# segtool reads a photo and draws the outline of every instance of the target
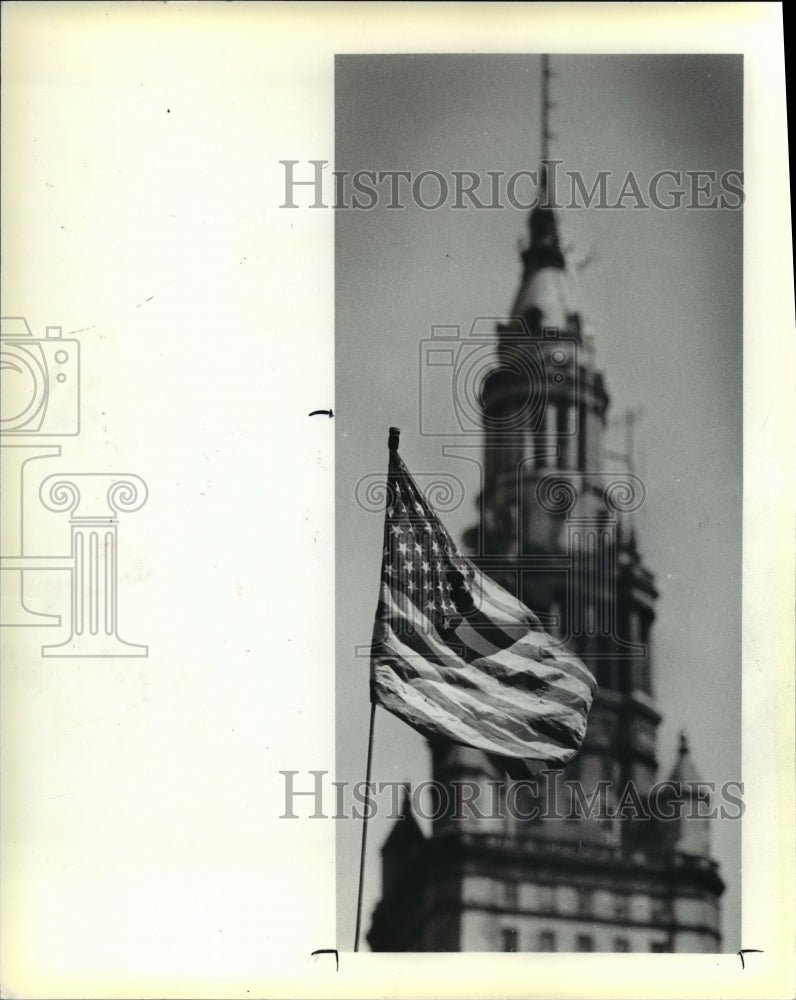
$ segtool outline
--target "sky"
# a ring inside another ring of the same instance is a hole
[[[741,780],[742,233],[742,210],[638,208],[631,197],[621,209],[565,208],[558,213],[562,241],[574,266],[573,286],[611,398],[607,447],[623,451],[622,413],[641,410],[633,459],[648,493],[637,519],[639,548],[660,592],[652,641],[655,698],[664,717],[657,734],[662,778],[673,768],[679,729],[686,729],[697,768],[707,781]],[[454,210],[450,198],[437,210],[423,210],[406,197],[405,210],[389,210],[384,197],[370,210],[336,210],[336,369],[337,780],[363,780],[368,717],[368,661],[362,654],[370,639],[379,579],[382,515],[357,503],[357,485],[365,476],[385,474],[388,425],[402,427],[401,454],[412,473],[453,472],[466,486],[465,502],[445,518],[454,538],[475,522],[476,466],[441,454],[456,438],[419,434],[421,405],[441,421],[451,400],[430,399],[418,358],[433,325],[459,325],[465,333],[475,317],[508,315],[521,274],[518,247],[526,234],[527,212],[515,208]],[[454,170],[513,172],[537,167],[540,154],[540,56],[417,56],[340,56],[336,59],[336,170],[436,170],[449,178]],[[742,58],[735,56],[553,56],[551,156],[592,184],[599,171],[610,171],[608,202],[614,203],[629,170],[647,191],[650,179],[661,170],[723,172],[743,169]],[[429,756],[422,737],[381,709],[376,714],[373,779],[418,781],[429,776]],[[724,950],[740,948],[740,823],[716,822],[712,842],[727,888],[723,901]],[[337,822],[338,940],[353,937],[360,823]],[[379,849],[390,824],[380,817],[371,823],[365,880],[363,928],[380,893]]]

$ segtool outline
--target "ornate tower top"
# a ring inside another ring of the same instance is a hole
[[[696,783],[701,781],[700,776],[695,766],[691,756],[689,744],[685,730],[681,730],[679,735],[678,758],[676,763],[670,775],[670,781],[680,784],[687,783]]]
[[[554,204],[550,203],[550,187],[548,173],[550,161],[550,144],[553,134],[550,129],[550,113],[554,105],[550,98],[550,80],[554,74],[550,71],[549,55],[542,56],[541,119],[541,161],[537,202],[529,217],[529,244],[522,253],[523,273],[519,291],[512,311],[514,315],[524,317],[533,333],[546,326],[579,331],[580,325],[577,311],[573,306],[574,297],[566,270],[566,263],[560,243]]]

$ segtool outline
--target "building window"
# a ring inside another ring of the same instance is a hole
[[[504,906],[515,909],[518,907],[518,887],[516,882],[503,882],[503,892]]]
[[[576,941],[576,951],[581,952],[592,952],[594,949],[594,942],[592,936],[588,935],[578,935]]]
[[[545,445],[549,452],[547,461],[549,466],[555,468],[559,466],[560,448],[556,447],[559,443],[558,438],[558,429],[559,425],[558,408],[554,403],[548,402],[547,408],[545,414],[545,427],[546,435],[544,440]]]
[[[550,931],[541,931],[539,935],[539,952],[552,952],[556,951],[556,941],[554,932]]]
[[[548,449],[546,439],[542,433],[538,432],[534,436],[534,453],[535,464],[537,468],[545,468],[548,464]]]
[[[651,918],[653,923],[658,924],[666,923],[670,918],[670,912],[666,900],[657,900],[653,899],[652,904],[652,914]]]
[[[593,911],[593,893],[589,890],[582,889],[579,894],[578,901],[578,907],[580,915],[591,915]]]
[[[615,902],[615,917],[621,920],[626,920],[629,916],[629,903],[627,898],[619,896]]]
[[[554,888],[551,886],[539,886],[539,906],[542,911],[548,912],[554,910]]]
[[[633,684],[634,688],[650,695],[651,691],[650,675],[651,671],[650,664],[649,625],[641,621],[640,626],[636,628],[636,635],[632,641],[639,643],[644,646],[642,654],[634,661],[632,670]],[[634,620],[639,617],[637,615],[633,615]]]
[[[578,458],[576,453],[577,443],[575,439],[576,421],[576,411],[572,405],[564,402],[559,409],[558,418],[558,435],[561,458],[561,468],[568,469],[577,467]]]
[[[621,937],[614,938],[613,952],[626,953],[630,951],[629,942],[627,938]]]
[[[650,951],[653,953],[668,953],[669,949],[666,941],[651,941]]]
[[[509,952],[513,953],[518,951],[518,933],[516,928],[510,927],[505,927],[501,929],[502,949],[503,952]]]
[[[650,677],[649,654],[649,648],[648,645],[639,661],[639,667],[638,686],[640,690],[646,694],[650,694]]]
[[[554,600],[550,606],[550,613],[551,617],[550,632],[557,638],[562,639],[562,606],[560,600]]]
[[[578,468],[582,471],[586,471],[587,465],[587,428],[588,410],[585,403],[581,403],[580,406],[578,434]]]
[[[527,818],[534,815],[534,808],[537,804],[533,789],[528,783],[521,781],[512,786],[512,800],[507,802],[506,815],[514,829],[520,828],[524,824],[532,821]]]
[[[613,690],[617,689],[618,685],[616,678],[616,668],[614,662],[608,659],[601,658],[596,664],[598,684],[602,689]],[[600,652],[601,657],[605,655],[605,651]]]
[[[628,641],[634,644],[640,644],[641,640],[640,627],[640,622],[639,613],[635,610],[630,610],[627,618],[628,636]]]

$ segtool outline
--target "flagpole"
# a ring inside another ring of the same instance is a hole
[[[372,756],[375,718],[376,702],[372,699],[370,716],[365,785],[365,797],[363,821],[360,864],[355,937],[354,952],[358,952],[360,935],[363,894],[368,821],[370,810],[370,791]]]
[[[354,953],[358,952],[360,936],[364,882],[364,875],[366,852],[368,822],[370,811],[370,792],[376,704],[376,699],[371,685],[371,706],[367,754],[365,786],[365,796],[361,848],[355,934]],[[388,438],[388,449],[391,455],[397,452],[400,436],[400,428],[390,426]]]

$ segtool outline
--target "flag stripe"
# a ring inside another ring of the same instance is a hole
[[[592,694],[596,693],[597,685],[593,675],[574,655],[567,651],[566,659],[559,661],[561,668],[586,684],[591,690]],[[485,599],[493,608],[501,607],[500,599],[511,596],[498,585],[484,574],[479,574],[483,579],[482,587]],[[561,644],[544,632],[527,630],[522,640],[530,645],[536,642],[544,648],[555,650],[556,647],[561,648]],[[515,601],[519,608],[523,608],[519,601]]]
[[[456,647],[442,640],[427,617],[417,610],[414,634],[395,636],[418,657],[426,657],[430,662],[444,666],[452,664],[462,676],[483,674],[506,685],[506,691],[496,684],[496,696],[502,693],[513,702],[520,690],[537,696],[548,693],[563,704],[582,710],[588,707],[593,688],[559,669],[559,660],[554,667],[551,661],[535,663],[532,671],[528,669],[528,660],[536,655],[536,648],[531,646],[531,654],[523,650],[518,657],[513,650],[479,650],[479,654],[469,661],[458,653]],[[382,597],[383,607],[387,616],[385,623],[389,629],[391,621],[395,621],[398,607],[387,591]],[[461,624],[456,631],[465,646],[472,639]],[[482,647],[488,645],[479,640]]]
[[[393,668],[406,680],[413,677],[427,682],[440,684],[440,697],[446,697],[445,691],[455,690],[469,706],[475,698],[484,711],[497,712],[505,719],[506,726],[519,737],[524,730],[522,723],[514,725],[516,718],[525,719],[552,740],[558,740],[568,746],[567,729],[579,734],[583,722],[581,714],[561,703],[559,699],[536,695],[512,696],[503,692],[501,684],[487,673],[452,664],[432,663],[431,657],[412,655],[418,651],[404,645],[396,636],[390,635],[384,646],[383,658],[392,662]]]
[[[581,736],[585,721],[582,711],[576,711],[567,704],[571,692],[556,691],[548,698],[538,690],[518,691],[516,687],[508,689],[487,670],[474,669],[452,653],[436,636],[427,618],[422,634],[419,625],[411,635],[398,636],[388,622],[384,623],[386,629],[380,648],[373,649],[378,661],[391,663],[393,669],[406,681],[414,677],[419,681],[441,684],[437,697],[447,699],[446,691],[456,689],[462,705],[472,708],[474,697],[484,713],[497,709],[506,726],[516,737],[521,738],[528,729],[514,725],[513,719],[518,715],[532,722],[535,729],[555,741],[561,740],[563,745],[569,746],[568,731]],[[528,756],[527,747],[522,756]],[[481,693],[473,696],[473,690]]]
[[[521,719],[511,715],[499,704],[485,700],[479,691],[472,692],[460,686],[455,689],[455,697],[449,696],[450,686],[445,680],[437,681],[417,675],[407,661],[396,659],[388,662],[394,682],[401,682],[426,694],[436,706],[444,707],[456,721],[450,736],[458,742],[469,742],[460,735],[462,725],[481,731],[496,741],[503,741],[503,755],[525,757],[537,754],[539,743],[543,744],[542,754],[554,749],[558,754],[576,750],[581,733],[570,726],[567,720],[553,718],[561,710],[549,702],[534,716],[526,708]],[[429,716],[427,722],[434,718]]]
[[[529,726],[528,737],[519,740],[483,715],[480,709],[474,714],[464,710],[457,699],[448,699],[441,696],[439,690],[422,682],[406,682],[393,671],[383,678],[380,687],[380,702],[388,709],[406,720],[422,733],[433,736],[439,736],[505,756],[520,758],[536,756],[549,761],[564,763],[576,754],[576,748],[564,748],[559,744],[540,738],[534,738]]]
[[[410,635],[403,634],[399,637],[414,659],[425,658],[431,663],[447,666],[452,662],[459,671],[468,666],[479,672],[483,672],[504,684],[513,702],[523,692],[550,696],[560,703],[580,712],[587,712],[591,701],[593,688],[559,669],[559,661],[535,662],[533,670],[528,670],[528,661],[538,654],[533,645],[529,653],[520,647],[519,657],[510,649],[468,658],[461,655],[461,646],[442,641],[435,632],[429,619],[416,610],[415,631]],[[386,625],[396,617],[393,613],[395,606],[388,593],[383,597],[382,616],[386,616]],[[459,626],[456,634],[461,634],[463,626]],[[468,637],[463,635],[462,639],[465,643]]]

